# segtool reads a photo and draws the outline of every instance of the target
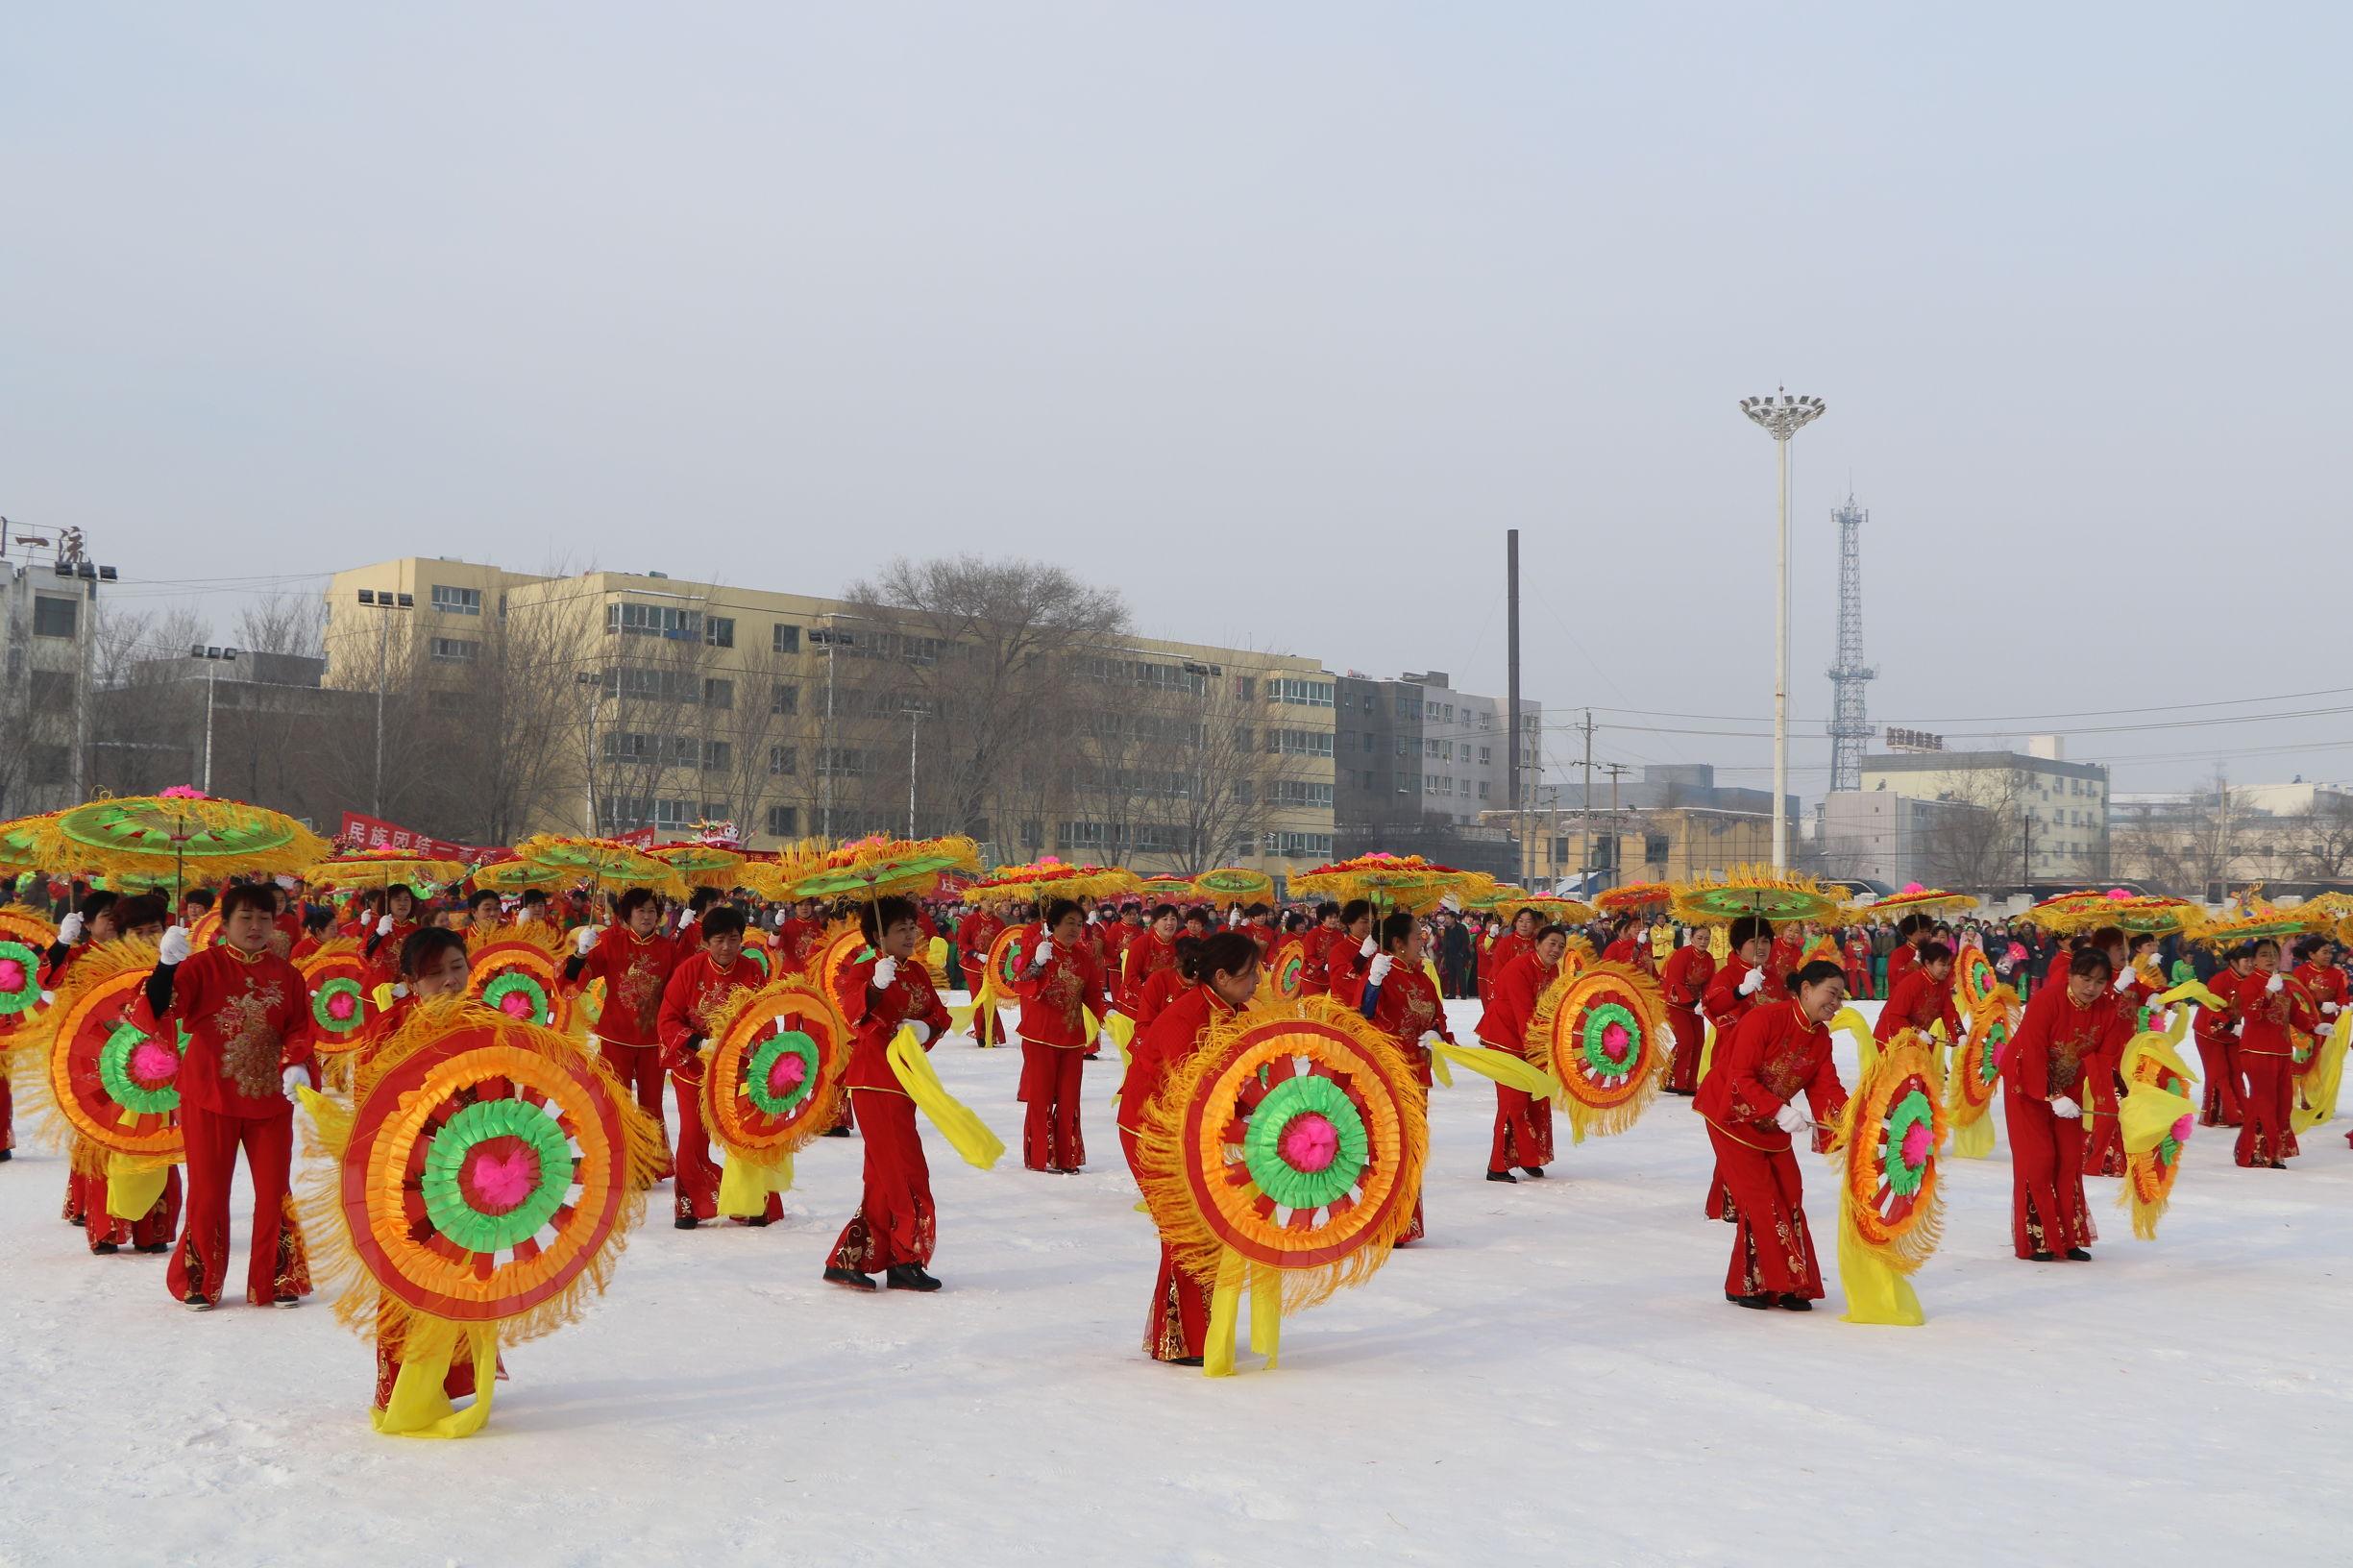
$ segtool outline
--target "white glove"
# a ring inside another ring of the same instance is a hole
[[[2266,989],[2267,992],[2277,993],[2284,990],[2284,979],[2280,974],[2273,972],[2267,984]]]
[[[2323,1016],[2335,1016],[2340,1010],[2340,1003],[2329,1001],[2321,1004],[2319,1010]]]
[[[1231,908],[1229,912],[1227,923],[1230,929],[1239,927],[1243,921],[1242,911],[1238,905]]]
[[[2128,965],[2118,971],[2113,983],[2113,989],[2120,993],[2129,991],[2134,986],[2136,975]]]
[[[2242,1038],[2243,1033],[2243,1020],[2233,1021],[2229,1032],[2233,1038]]]
[[[1368,959],[1373,958],[1379,951],[1378,943],[1374,938],[1368,935],[1363,941],[1359,950],[1360,956]]]
[[[2061,1096],[2050,1101],[2053,1115],[2059,1118],[2072,1120],[2081,1118],[2082,1111],[2078,1103],[2071,1097]]]
[[[282,1092],[289,1102],[299,1102],[298,1089],[308,1086],[309,1080],[306,1069],[298,1066],[289,1066],[282,1068]]]
[[[57,941],[61,943],[70,946],[81,940],[86,928],[85,918],[81,912],[74,911],[67,914],[58,928]]]
[[[1393,959],[1390,954],[1383,953],[1373,958],[1368,974],[1368,984],[1377,987],[1384,983],[1393,967]]]
[[[297,885],[297,878],[288,873],[280,873],[274,879],[278,887],[286,892],[292,892]]]
[[[380,938],[390,936],[394,926],[394,919],[387,914],[380,918],[376,927],[376,935]]]
[[[1749,970],[1737,987],[1737,994],[1744,996],[1752,995],[1761,988],[1764,976],[1763,968],[1759,968]]]
[[[1042,968],[1053,955],[1053,943],[1049,933],[1042,933],[1039,944],[1033,953],[1030,961],[1032,968]]]
[[[1775,1115],[1776,1125],[1783,1132],[1795,1136],[1810,1127],[1810,1118],[1793,1100],[1779,1108]]]
[[[39,1004],[45,1007],[53,1004],[55,1000],[54,992],[44,990],[39,992]]]
[[[178,926],[172,926],[166,930],[161,940],[159,957],[159,963],[166,966],[176,965],[185,961],[191,956],[191,946],[186,930]]]
[[[409,993],[409,989],[405,982],[396,982],[390,988],[390,994],[394,999],[405,998]]]
[[[897,972],[897,965],[895,959],[890,956],[884,956],[875,963],[872,978],[872,986],[878,990],[886,990],[895,983]]]
[[[585,958],[595,946],[601,933],[601,928],[591,925],[584,925],[574,931],[574,943],[576,955]]]
[[[919,1045],[926,1043],[931,1038],[931,1028],[927,1023],[919,1020],[909,1020],[907,1026],[912,1033],[916,1041]]]

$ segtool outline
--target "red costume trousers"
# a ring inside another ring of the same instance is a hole
[[[2238,1053],[2244,1077],[2243,1120],[2235,1147],[2235,1162],[2242,1166],[2267,1165],[2293,1156],[2297,1152],[2289,1119],[2293,1101],[2293,1071],[2291,1057],[2244,1051]]]
[[[167,1172],[164,1188],[145,1214],[135,1220],[114,1216],[108,1210],[108,1183],[105,1174],[69,1174],[68,1215],[79,1214],[93,1254],[102,1243],[119,1248],[168,1248],[177,1234],[183,1204],[181,1171],[176,1167]]]
[[[903,1093],[855,1088],[849,1092],[864,1135],[864,1189],[860,1209],[839,1236],[829,1265],[870,1274],[901,1263],[927,1264],[936,1245],[936,1217],[924,1153],[912,1099]]]
[[[708,1137],[702,1121],[699,1084],[674,1073],[672,1077],[678,1110],[678,1130],[673,1157],[674,1217],[681,1219],[708,1220],[716,1217],[721,1168],[711,1156]]]
[[[1080,1119],[1084,1054],[1079,1050],[1022,1041],[1023,1064],[1017,1097],[1027,1105],[1023,1139],[1024,1165],[1031,1169],[1078,1170],[1086,1161]]]
[[[2082,1164],[2085,1174],[2120,1177],[2125,1174],[2126,1164],[2118,1116],[2119,1096],[2112,1081],[2089,1090],[2089,1101],[2083,1120],[2085,1139]],[[2107,1069],[2086,1063],[2087,1074],[2096,1069],[2106,1079]]]
[[[2243,1094],[2237,1050],[2228,1040],[2211,1040],[2200,1034],[2195,1042],[2204,1071],[2204,1087],[2200,1119],[2201,1125],[2240,1126],[2243,1120]]]
[[[1820,1299],[1825,1295],[1823,1277],[1803,1212],[1802,1174],[1794,1151],[1756,1148],[1708,1122],[1707,1129],[1717,1156],[1717,1178],[1733,1205],[1736,1232],[1725,1286],[1727,1297],[1767,1294]]]
[[[1667,1086],[1672,1091],[1683,1094],[1697,1094],[1701,1062],[1704,1047],[1704,1026],[1698,1013],[1688,1009],[1670,1007],[1665,1011],[1676,1043]]]
[[[1541,1168],[1555,1159],[1551,1101],[1499,1083],[1495,1086],[1497,1102],[1488,1170],[1505,1171],[1514,1166]]]
[[[5,1070],[0,1070],[0,1150],[12,1150],[14,1146],[12,1127],[12,1092]]]
[[[1846,968],[1845,972],[1851,998],[1865,1000],[1874,999],[1870,968],[1867,965],[1851,965]]]
[[[1203,1357],[1209,1311],[1209,1293],[1200,1281],[1175,1264],[1164,1242],[1160,1249],[1160,1263],[1142,1345],[1154,1360],[1164,1362]]]
[[[623,1044],[600,1038],[600,1055],[625,1088],[632,1093],[638,1105],[663,1128],[666,1141],[668,1127],[664,1107],[663,1086],[666,1076],[658,1047]],[[656,1180],[671,1176],[668,1160],[657,1173]]]
[[[1003,1023],[993,1003],[988,1006],[976,1006],[972,1015],[972,1036],[981,1047],[993,1047],[1003,1044]]]
[[[2071,1247],[2087,1247],[2097,1237],[2084,1196],[2082,1182],[2086,1140],[2081,1119],[2055,1116],[2047,1102],[2022,1095],[2004,1085],[2004,1120],[2012,1151],[2014,1197],[2013,1228],[2015,1256],[2025,1260],[2037,1253],[2060,1254]]]
[[[187,1175],[185,1223],[167,1272],[167,1286],[176,1299],[219,1302],[228,1267],[232,1186],[238,1151],[243,1150],[254,1193],[253,1228],[249,1238],[246,1298],[252,1304],[268,1305],[279,1295],[308,1295],[310,1285],[302,1241],[289,1200],[292,1109],[264,1117],[246,1117],[183,1105],[180,1115],[185,1144]]]

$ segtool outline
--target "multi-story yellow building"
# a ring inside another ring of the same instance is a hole
[[[335,574],[329,591],[328,685],[418,695],[448,715],[438,745],[460,749],[505,746],[500,764],[468,772],[527,796],[515,816],[534,829],[614,832],[645,827],[682,837],[696,821],[729,821],[753,845],[878,831],[971,832],[1000,861],[1046,854],[1175,871],[1238,861],[1275,870],[1328,858],[1333,843],[1333,679],[1314,659],[1124,635],[1054,648],[1040,660],[988,631],[952,631],[922,614],[830,599],[616,572],[543,577],[463,561],[409,557]]]

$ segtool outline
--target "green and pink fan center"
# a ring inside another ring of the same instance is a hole
[[[1306,963],[1301,955],[1294,953],[1287,958],[1281,973],[1281,987],[1285,994],[1291,994],[1300,989]]]
[[[1899,1197],[1910,1197],[1920,1190],[1934,1151],[1934,1110],[1925,1092],[1917,1087],[1908,1090],[1890,1110],[1885,1126],[1882,1156],[1882,1176],[1890,1191]]]
[[[805,1031],[786,1030],[764,1040],[752,1052],[744,1073],[745,1093],[758,1111],[772,1116],[792,1116],[799,1111],[815,1087],[821,1073],[821,1054],[816,1041]]]
[[[29,1012],[39,1005],[38,967],[40,957],[27,944],[12,940],[0,941],[0,1017],[13,1017]]]
[[[545,1025],[552,1020],[553,1011],[547,992],[534,976],[520,970],[510,970],[500,974],[486,985],[483,992],[483,1000],[486,1005],[515,1019]]]
[[[509,1250],[536,1235],[562,1207],[575,1174],[569,1140],[559,1122],[542,1107],[516,1099],[479,1100],[459,1110],[435,1134],[426,1155],[420,1188],[428,1216],[445,1238],[467,1250],[484,1254]]]
[[[1641,1022],[1629,1008],[1617,1002],[1603,1002],[1587,1010],[1580,1034],[1580,1051],[1589,1071],[1596,1077],[1616,1078],[1630,1076],[1640,1054],[1643,1041]]]
[[[183,1032],[176,1050],[126,1021],[117,1023],[97,1054],[100,1079],[110,1100],[135,1114],[167,1115],[177,1113],[181,1103],[175,1081],[187,1041]]]
[[[2001,1054],[2010,1038],[2008,1027],[2000,1022],[1989,1026],[1984,1044],[1977,1066],[1977,1075],[1980,1083],[1990,1089],[1998,1080],[2001,1065]]]
[[[1255,1185],[1277,1205],[1294,1211],[1319,1211],[1357,1188],[1370,1161],[1370,1140],[1361,1114],[1340,1087],[1328,1078],[1311,1075],[1288,1079],[1277,1085],[1260,1103],[1250,1118],[1243,1144],[1243,1161]]]
[[[347,976],[335,976],[319,985],[313,996],[313,1019],[321,1029],[337,1036],[347,1035],[361,1027],[365,1020],[365,1004],[364,993],[358,982]]]

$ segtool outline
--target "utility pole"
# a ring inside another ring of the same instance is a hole
[[[910,707],[910,766],[908,810],[908,838],[913,841],[917,836],[917,793],[918,741],[921,712],[920,707]]]
[[[1602,764],[1604,771],[1609,774],[1612,790],[1612,801],[1610,813],[1610,827],[1612,849],[1610,857],[1610,885],[1615,886],[1622,880],[1622,842],[1625,835],[1620,813],[1619,780],[1630,770],[1627,765],[1612,763]]]
[[[1585,711],[1581,727],[1583,734],[1583,783],[1580,808],[1581,827],[1581,894],[1590,891],[1592,868],[1592,839],[1591,807],[1593,760],[1592,755],[1592,741],[1594,726],[1592,712],[1589,707]]]
[[[1516,812],[1523,805],[1519,756],[1522,716],[1520,649],[1519,558],[1519,530],[1513,527],[1507,532],[1507,698],[1509,741],[1507,784],[1508,807]]]
[[[388,642],[390,619],[387,612],[414,610],[413,594],[389,590],[358,589],[356,595],[358,604],[379,611],[380,635],[377,689],[374,777],[372,796],[372,812],[380,819],[384,809],[382,791],[384,714],[388,677]]]
[[[1742,412],[1773,437],[1777,445],[1778,519],[1776,554],[1777,572],[1773,814],[1773,851],[1775,871],[1786,871],[1788,865],[1786,796],[1787,791],[1787,720],[1789,674],[1789,444],[1797,432],[1826,411],[1821,398],[1790,395],[1783,388],[1776,396],[1742,399]]]

